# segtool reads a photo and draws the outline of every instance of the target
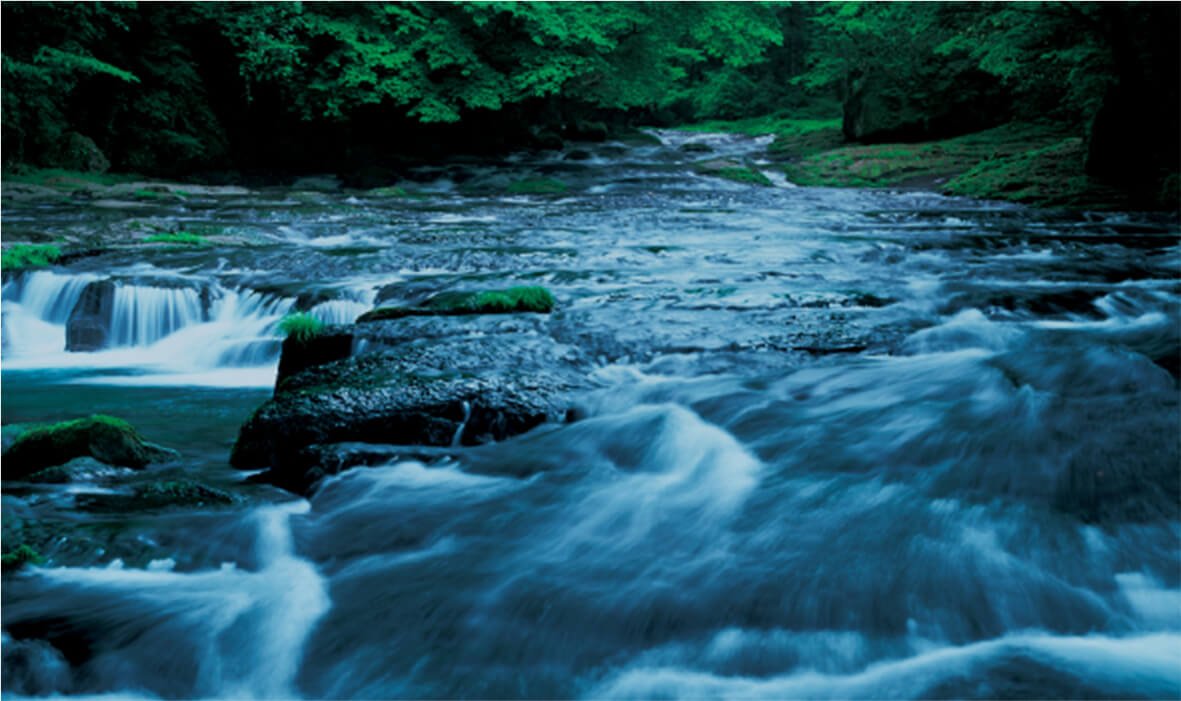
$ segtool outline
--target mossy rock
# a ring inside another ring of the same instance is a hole
[[[179,459],[179,453],[148,442],[126,421],[105,415],[93,415],[86,418],[63,422],[28,431],[22,434],[3,455],[3,474],[5,479],[21,479],[52,466],[64,464],[75,458],[88,456],[107,464],[141,469],[152,463]]]
[[[433,296],[417,308],[389,307],[375,309],[358,317],[357,323],[404,318],[408,316],[431,316],[510,313],[550,313],[557,302],[549,290],[540,286],[517,286],[498,291],[468,292],[446,292]]]
[[[679,150],[686,153],[713,153],[715,149],[708,144],[699,142],[690,142],[682,145]]]

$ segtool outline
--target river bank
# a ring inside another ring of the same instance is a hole
[[[768,157],[782,168],[788,180],[798,185],[861,188],[897,188],[930,190],[946,194],[1018,202],[1029,206],[1100,210],[1145,208],[1176,211],[1181,202],[1175,179],[1156,192],[1122,190],[1088,176],[1085,171],[1086,147],[1084,137],[1076,128],[1053,122],[1013,122],[983,131],[945,139],[903,143],[864,144],[846,143],[840,119],[763,118],[732,121],[716,121],[680,128],[687,131],[706,130],[755,136],[765,135],[775,137],[767,146]]]

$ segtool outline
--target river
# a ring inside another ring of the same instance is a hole
[[[3,690],[9,697],[57,695],[183,698],[1176,698],[1181,696],[1181,527],[1177,358],[1181,340],[1181,245],[1177,223],[1161,215],[1050,211],[909,191],[750,186],[693,173],[681,144],[700,140],[721,156],[758,158],[765,140],[661,132],[662,145],[595,144],[582,154],[516,155],[503,164],[464,163],[415,171],[411,198],[271,188],[236,197],[191,197],[180,203],[5,203],[4,226],[58,235],[139,227],[222,227],[251,245],[110,252],[4,278],[2,414],[5,425],[113,413],[185,457],[151,476],[184,477],[246,495],[240,508],[103,512],[81,508],[87,497],[124,488],[110,477],[61,485],[4,484],[5,521],[65,523],[88,538],[54,545],[51,565],[4,578]],[[438,462],[400,461],[330,477],[306,500],[245,479],[226,462],[238,428],[271,393],[279,354],[278,321],[299,304],[329,322],[348,322],[382,300],[402,301],[440,290],[500,287],[544,283],[559,300],[543,331],[598,358],[580,422],[544,428]],[[110,343],[98,352],[66,352],[65,324],[86,283],[106,278],[117,283]],[[507,185],[526,177],[560,178],[565,193],[506,196]]]

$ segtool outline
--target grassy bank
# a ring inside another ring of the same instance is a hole
[[[1134,206],[1128,196],[1094,181],[1085,174],[1085,140],[1060,125],[1051,123],[1011,123],[993,129],[944,140],[916,143],[868,145],[847,145],[797,160],[784,166],[788,179],[798,184],[844,187],[906,187],[927,188],[950,194],[1019,202],[1040,206],[1119,208]]]
[[[782,166],[789,181],[804,186],[853,187],[896,187],[934,190],[948,194],[1014,201],[1040,206],[1123,208],[1151,205],[1154,192],[1139,201],[1089,178],[1084,170],[1086,148],[1082,136],[1056,123],[1012,123],[977,133],[937,141],[867,145],[844,143],[839,119],[797,119],[775,116],[726,122],[707,122],[688,126],[683,129],[755,135],[774,134],[776,138],[768,148],[769,155],[785,162]]]
[[[769,154],[781,158],[801,158],[837,148],[844,143],[839,113],[812,110],[800,116],[770,115],[761,117],[730,121],[712,120],[676,128],[685,131],[729,133],[745,134],[749,136],[774,135],[775,139],[768,147]]]

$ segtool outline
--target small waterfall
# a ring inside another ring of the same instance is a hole
[[[57,324],[65,323],[86,285],[99,278],[91,275],[63,275],[50,271],[35,271],[16,276],[3,286],[2,297],[4,302],[21,304],[25,311],[44,321]]]
[[[64,349],[64,325],[87,284],[99,278],[89,275],[63,275],[50,271],[33,271],[13,276],[2,288],[3,311],[0,332],[4,354],[9,359],[13,356],[42,356],[47,353],[57,353]]]
[[[308,312],[327,324],[351,324],[362,314],[371,309],[372,305],[361,301],[344,299],[339,299],[321,303],[311,308]]]
[[[184,328],[206,321],[200,291],[192,288],[169,288],[134,286],[119,286],[115,290],[109,345],[113,347],[150,345]]]
[[[152,346],[151,351],[154,356],[174,360],[182,357],[186,365],[193,369],[258,367],[271,365],[277,362],[282,341],[276,333],[277,323],[293,304],[293,299],[270,296],[256,291],[216,288],[211,292],[214,296],[205,321],[188,325]]]
[[[66,352],[66,338],[72,312],[87,299],[86,286],[103,278],[95,275],[68,275],[39,271],[10,279],[3,287],[3,349],[6,368],[91,367],[133,367],[151,371],[88,380],[155,383],[168,380],[196,384],[266,385],[273,381],[273,369],[282,345],[276,329],[280,318],[290,310],[295,300],[244,289],[225,288],[215,281],[195,281],[189,286],[161,286],[115,283],[108,297],[96,300],[90,318],[107,330],[105,344],[97,351]],[[231,368],[247,374],[224,374]]]

